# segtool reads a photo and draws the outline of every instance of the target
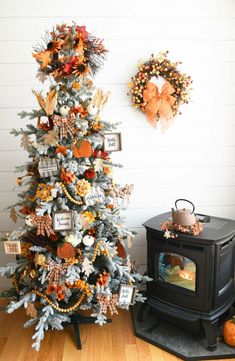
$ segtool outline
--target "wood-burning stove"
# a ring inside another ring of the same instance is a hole
[[[216,339],[219,322],[226,314],[234,302],[235,296],[234,265],[235,256],[234,252],[235,238],[235,221],[216,217],[209,217],[209,222],[204,224],[203,232],[198,236],[178,233],[178,237],[166,239],[160,224],[170,218],[170,212],[150,219],[144,225],[147,231],[147,261],[148,275],[154,279],[148,283],[147,290],[148,304],[158,317],[199,334],[204,331],[208,344],[208,348],[213,351],[216,347]]]

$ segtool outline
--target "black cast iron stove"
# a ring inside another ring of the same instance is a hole
[[[178,238],[165,238],[160,223],[170,219],[171,213],[165,213],[148,220],[144,225],[147,231],[147,261],[148,275],[153,278],[153,282],[148,283],[147,290],[148,304],[157,316],[167,322],[171,322],[178,327],[186,329],[198,334],[205,334],[209,350],[215,350],[217,343],[216,339],[219,324],[228,312],[234,302],[235,296],[234,269],[235,221],[216,217],[209,217],[209,222],[204,224],[203,232],[198,236],[187,235],[178,233]]]

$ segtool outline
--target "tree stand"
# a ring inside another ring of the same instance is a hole
[[[83,316],[82,314],[76,313],[71,316],[71,323],[73,326],[75,334],[75,338],[77,349],[81,350],[82,348],[80,333],[80,325],[83,324],[90,324],[95,323],[96,318],[88,316]],[[106,321],[107,323],[111,323],[112,321],[111,319],[107,319]]]

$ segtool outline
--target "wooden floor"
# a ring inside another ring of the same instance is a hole
[[[21,309],[12,314],[0,313],[0,361],[178,361],[182,360],[134,336],[132,320],[130,311],[124,311],[120,310],[119,315],[112,318],[112,323],[101,327],[93,324],[81,326],[81,333],[83,348],[81,351],[77,350],[74,341],[74,336],[72,328],[70,326],[63,331],[47,331],[44,339],[42,343],[40,352],[36,352],[31,348],[33,328],[25,329],[21,327],[26,320],[25,310]]]

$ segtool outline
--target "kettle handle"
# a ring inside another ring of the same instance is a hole
[[[190,201],[186,199],[177,199],[175,202],[175,206],[176,210],[178,210],[177,206],[177,202],[180,201],[182,201],[187,202],[191,204],[193,208],[191,214],[193,214],[195,209],[195,208],[194,204]]]

